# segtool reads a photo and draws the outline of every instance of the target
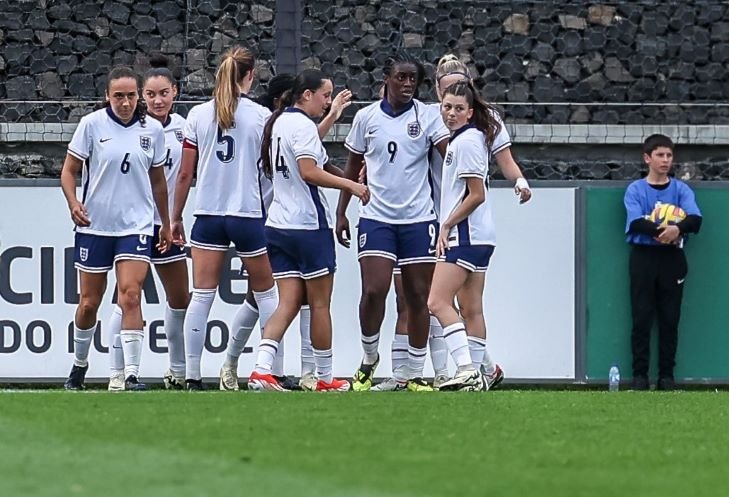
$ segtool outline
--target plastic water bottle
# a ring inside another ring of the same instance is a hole
[[[615,363],[610,368],[608,377],[609,389],[610,392],[614,392],[619,391],[620,381],[620,372],[617,363]]]

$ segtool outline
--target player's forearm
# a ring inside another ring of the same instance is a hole
[[[69,206],[79,201],[78,200],[76,194],[76,178],[78,173],[69,159],[68,157],[64,164],[61,174],[61,188]]]
[[[152,189],[154,201],[161,220],[163,225],[170,225],[167,185],[162,168],[155,168],[150,174],[152,181]]]
[[[335,112],[331,111],[319,122],[318,128],[318,133],[320,138],[323,139],[335,123],[337,121],[338,117]]]
[[[174,199],[174,205],[172,211],[171,222],[182,221],[182,213],[186,204],[186,203],[192,183],[192,174],[183,174],[183,170],[179,172],[176,184]]]
[[[350,153],[346,164],[343,171],[343,177],[349,180],[356,182],[360,171],[362,167],[362,156],[357,155]],[[346,211],[351,199],[351,193],[342,189],[340,194],[336,212],[338,216],[341,215],[345,215]]]
[[[333,188],[345,191],[350,191],[352,182],[349,180],[329,173],[315,166],[300,167],[301,177],[306,183],[325,188]]]
[[[683,220],[676,224],[681,234],[690,233],[698,233],[701,227],[702,221],[702,217],[697,215],[689,215]]]
[[[447,230],[455,226],[464,220],[475,211],[477,207],[485,201],[485,190],[479,191],[471,191],[451,214],[443,224],[443,225]]]
[[[344,177],[343,171],[339,167],[335,166],[330,162],[327,162],[324,166],[324,171],[335,176],[342,178]]]
[[[508,180],[515,181],[519,178],[523,178],[523,173],[518,165],[514,160],[509,147],[495,154],[496,162],[504,177]]]

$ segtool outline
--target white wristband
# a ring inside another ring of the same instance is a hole
[[[515,187],[518,189],[530,189],[529,185],[527,181],[524,177],[520,177],[516,179]]]

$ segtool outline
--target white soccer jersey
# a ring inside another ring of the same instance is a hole
[[[163,166],[166,157],[165,140],[162,125],[154,119],[146,118],[144,127],[136,117],[127,124],[122,123],[109,107],[92,113],[82,118],[68,146],[68,153],[84,162],[82,178],[83,195],[81,201],[87,209],[91,223],[89,227],[76,227],[78,233],[112,236],[122,236],[142,234],[151,236],[153,232],[154,212],[154,202],[149,174],[150,167]]]
[[[301,110],[294,108],[289,108],[281,114],[274,124],[272,132],[271,153],[273,172],[273,199],[265,225],[282,229],[300,229],[313,230],[331,228],[332,224],[329,206],[321,188],[307,183],[302,179],[297,160],[305,158],[313,159],[321,170],[329,159],[326,151],[321,141],[316,124]]]
[[[241,97],[234,116],[234,126],[226,131],[219,127],[216,117],[214,101],[210,101],[192,108],[188,115],[185,130],[185,140],[191,145],[197,147],[198,155],[195,215],[223,215],[257,218],[262,218],[262,209],[260,185],[258,177],[258,165],[263,129],[267,120],[271,114],[269,110],[246,97]]]
[[[259,179],[261,187],[261,192],[262,200],[265,211],[265,215],[267,216],[267,214],[270,209],[273,199],[273,183],[271,179],[267,178],[263,172],[262,168],[259,165]]]
[[[491,211],[491,204],[488,194],[488,156],[483,133],[473,126],[467,126],[456,132],[451,138],[446,153],[443,166],[443,179],[441,197],[441,208],[442,220],[446,220],[461,203],[468,193],[467,182],[468,178],[480,178],[485,182],[487,190],[485,202],[480,205],[464,220],[453,227],[449,235],[449,246],[492,245],[496,243],[494,226]]]
[[[448,131],[442,120],[423,103],[415,99],[405,111],[395,115],[386,100],[374,103],[358,111],[344,145],[352,152],[364,155],[367,168],[367,180],[370,191],[370,202],[360,208],[360,217],[395,224],[421,222],[436,219],[428,176],[429,169],[428,154],[431,146],[448,137]]]
[[[179,115],[172,113],[169,117],[167,122],[163,124],[165,139],[166,159],[164,164],[168,195],[168,208],[171,213],[173,207],[176,184],[181,162],[182,150],[182,144],[184,136],[185,119]],[[162,224],[158,211],[155,204],[154,221],[157,226]],[[153,119],[151,116],[147,119]]]

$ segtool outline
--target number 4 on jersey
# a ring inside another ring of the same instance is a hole
[[[275,170],[282,173],[284,179],[290,179],[290,174],[289,169],[280,153],[280,145],[281,137],[278,137],[277,139],[275,165]]]

